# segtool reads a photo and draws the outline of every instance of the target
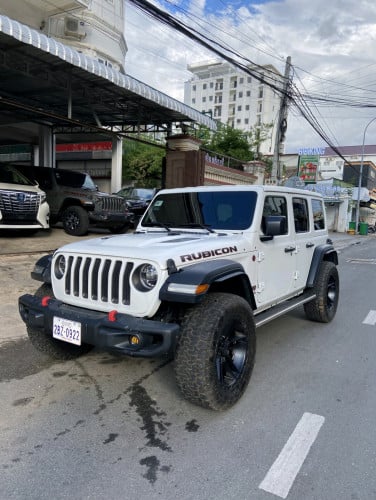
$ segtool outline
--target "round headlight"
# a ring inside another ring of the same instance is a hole
[[[66,260],[64,256],[63,255],[59,255],[56,260],[55,263],[55,275],[57,279],[61,279],[64,275],[66,270]]]
[[[157,282],[158,276],[157,270],[154,265],[148,264],[143,264],[136,269],[133,278],[134,283],[135,287],[141,291],[148,291],[154,288]]]

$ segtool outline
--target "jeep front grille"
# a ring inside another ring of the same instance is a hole
[[[109,197],[104,197],[97,202],[97,207],[102,210],[108,212],[117,212],[124,213],[125,211],[125,203],[123,199],[115,197],[107,196]]]
[[[65,293],[70,296],[88,300],[108,303],[130,305],[130,287],[129,278],[133,267],[133,263],[123,261],[115,258],[93,257],[69,256],[68,259],[65,277]]]
[[[32,221],[36,220],[37,215],[40,203],[40,196],[38,193],[10,190],[0,190],[0,208],[4,221]]]

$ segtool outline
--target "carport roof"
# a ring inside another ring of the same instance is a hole
[[[121,73],[41,33],[5,16],[0,15],[0,67],[2,75],[0,81],[0,142],[2,134],[1,130],[18,122],[31,122],[53,126],[55,132],[61,133],[74,132],[90,133],[95,132],[120,131],[124,133],[144,131],[165,131],[172,123],[185,122],[192,122],[215,129],[215,121],[196,110],[137,80],[126,74]]]

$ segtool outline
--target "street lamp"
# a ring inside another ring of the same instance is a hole
[[[360,173],[359,171],[358,191],[357,202],[356,211],[355,232],[356,233],[358,233],[359,218],[360,206],[360,194],[362,182],[363,170],[364,158],[365,140],[366,132],[370,124],[376,120],[376,117],[375,117],[369,121],[364,129],[362,147],[361,154]]]

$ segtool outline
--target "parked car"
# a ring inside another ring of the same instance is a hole
[[[116,194],[126,199],[127,205],[129,209],[134,215],[134,223],[136,226],[139,220],[146,210],[150,202],[158,190],[154,188],[126,187],[125,187],[116,193]]]
[[[22,174],[14,165],[7,163],[2,163],[0,166],[0,229],[16,229],[28,230],[30,233],[40,229],[49,229],[49,217],[50,211],[49,206],[46,200],[46,193],[40,189],[37,183],[32,181]]]
[[[69,234],[76,236],[84,235],[88,232],[89,226],[104,227],[109,229],[114,233],[122,232],[131,226],[131,216],[123,197],[100,192],[89,174],[70,170],[36,166],[23,166],[23,173],[29,177],[36,180],[46,193],[51,212],[51,223],[62,222],[65,231]]]

